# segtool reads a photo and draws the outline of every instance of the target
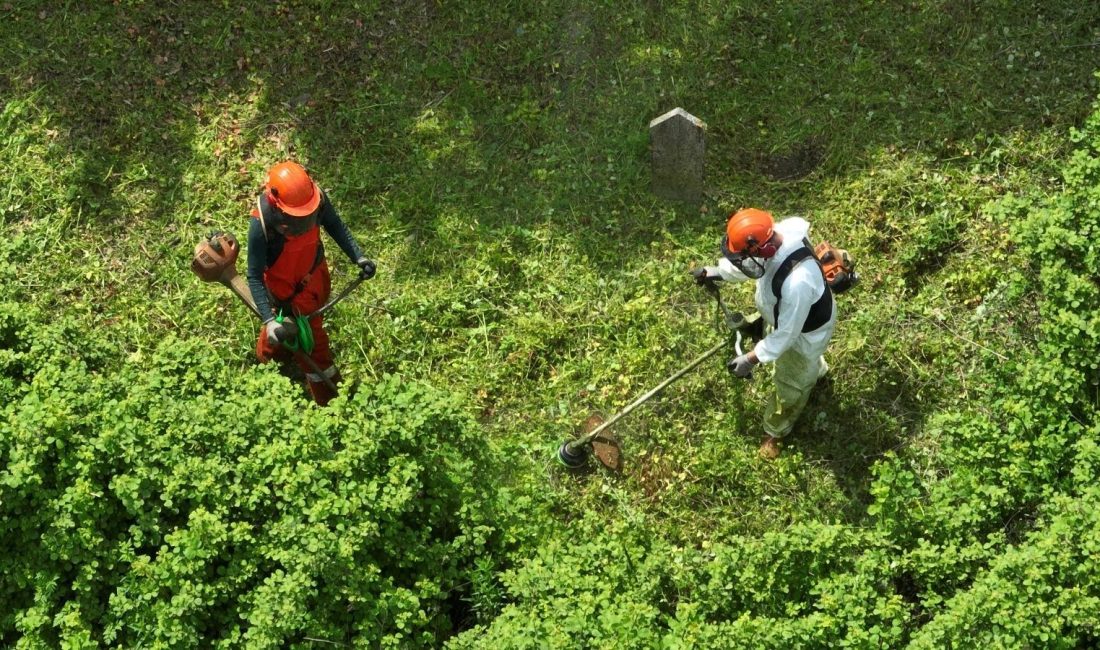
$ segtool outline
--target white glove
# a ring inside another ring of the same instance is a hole
[[[727,363],[727,369],[735,376],[741,378],[745,378],[749,377],[755,364],[750,357],[750,353],[738,356]]]

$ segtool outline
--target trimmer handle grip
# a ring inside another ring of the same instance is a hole
[[[293,318],[284,318],[280,323],[281,327],[276,332],[276,336],[282,344],[288,341],[295,341],[297,338],[299,333],[297,324]]]
[[[738,356],[742,356],[744,353],[742,345],[743,336],[741,330],[735,330],[734,349]],[[749,381],[753,380],[753,372],[751,371],[746,376],[737,378]]]

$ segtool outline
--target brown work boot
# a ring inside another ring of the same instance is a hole
[[[773,460],[779,456],[780,452],[780,439],[766,434],[759,448],[759,452],[760,456],[768,460]]]

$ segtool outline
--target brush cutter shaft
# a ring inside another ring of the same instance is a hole
[[[242,277],[233,272],[231,278],[223,281],[244,304],[249,307],[256,316],[262,318],[251,296],[251,292]],[[334,383],[328,378],[311,357],[300,351],[292,351],[293,356],[308,365],[315,375],[320,376],[325,384],[335,395],[338,391]],[[296,324],[292,319],[283,325],[291,338],[299,334]]]
[[[348,295],[367,278],[361,274],[357,279],[348,285],[343,291],[320,308],[309,314],[301,317],[301,322],[309,322],[314,318],[322,315],[337,303]],[[298,324],[298,319],[289,316],[282,321],[282,326],[287,333],[287,337],[290,341],[294,339],[301,333]],[[258,312],[252,301],[239,293],[238,294],[249,306],[253,307],[253,312]],[[248,291],[247,285],[244,291]],[[236,288],[233,292],[237,293]]]
[[[310,320],[317,316],[322,315],[347,296],[365,280],[367,279],[365,275],[360,274],[358,278],[349,284],[344,290],[321,307],[315,311],[306,316],[306,320]]]
[[[575,441],[566,444],[570,450],[587,445],[606,429],[660,392],[674,382],[725,347],[728,341],[722,341],[665,380],[657,386],[637,399],[620,412],[583,437]]]
[[[222,280],[222,283],[226,285],[256,316],[261,318],[257,305],[252,297],[251,292],[244,278],[234,272],[229,280]]]
[[[334,395],[338,394],[337,388],[334,382],[324,374],[322,370],[310,356],[298,350],[293,352],[294,356],[307,364],[315,375],[319,376],[326,386],[331,390]]]

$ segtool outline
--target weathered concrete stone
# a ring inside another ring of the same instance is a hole
[[[703,200],[706,124],[681,108],[676,108],[652,120],[649,125],[652,172],[652,192],[664,198],[698,204]]]

